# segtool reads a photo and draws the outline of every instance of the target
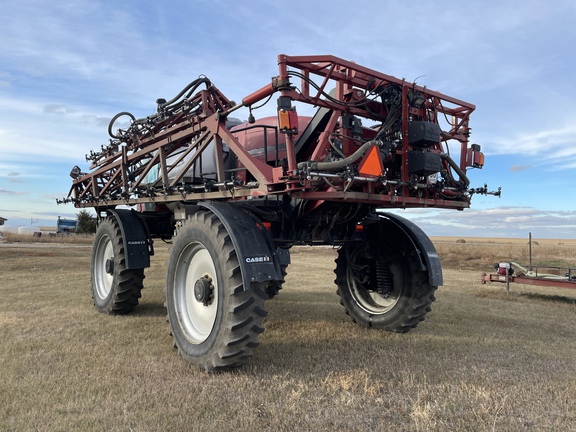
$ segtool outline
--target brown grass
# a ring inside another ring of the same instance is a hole
[[[510,239],[497,240],[493,239],[465,239],[467,243],[459,243],[457,238],[448,238],[432,237],[433,242],[441,258],[443,266],[460,269],[481,270],[488,272],[492,270],[492,264],[500,262],[516,262],[523,265],[528,265],[530,260],[528,240]],[[576,240],[564,240],[561,245],[555,240],[538,240],[538,245],[532,244],[532,265],[546,266],[569,267],[576,268]]]
[[[93,234],[83,234],[51,235],[47,233],[44,233],[39,237],[29,234],[1,233],[0,238],[3,243],[48,243],[52,244],[56,243],[65,244],[91,244],[93,239]]]
[[[507,297],[500,285],[483,286],[479,283],[480,261],[474,270],[459,270],[460,264],[445,270],[445,286],[440,288],[432,312],[416,330],[402,335],[366,329],[350,323],[337,300],[332,273],[334,253],[330,248],[294,248],[287,283],[277,298],[267,303],[269,314],[261,345],[247,366],[230,373],[206,375],[177,356],[167,334],[163,293],[167,248],[158,242],[152,268],[147,270],[142,302],[134,315],[112,318],[95,312],[89,293],[89,247],[0,248],[0,371],[0,430],[220,431],[367,430],[425,431],[560,431],[575,430],[576,418],[576,305],[552,299],[522,296],[516,285]],[[564,298],[575,298],[574,292],[560,292]],[[507,255],[508,246],[499,250]]]

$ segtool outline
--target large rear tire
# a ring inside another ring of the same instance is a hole
[[[115,218],[106,218],[100,223],[94,238],[91,259],[91,287],[94,306],[101,312],[109,314],[125,314],[131,312],[138,304],[143,286],[144,269],[126,269],[126,259],[120,226]]]
[[[263,320],[267,313],[263,305],[268,297],[265,284],[254,284],[250,287],[244,287],[241,270],[235,248],[225,227],[215,214],[207,211],[199,211],[179,229],[173,243],[167,267],[166,309],[170,330],[176,348],[185,359],[208,371],[226,370],[237,367],[247,362],[255,347],[259,345],[259,336],[264,331]]]
[[[429,284],[426,272],[419,270],[414,256],[406,256],[391,258],[377,258],[378,254],[371,250],[367,243],[347,245],[341,248],[336,259],[336,278],[337,292],[346,312],[355,322],[365,326],[397,332],[406,332],[417,326],[431,309],[431,304],[435,301],[434,293],[437,287]]]

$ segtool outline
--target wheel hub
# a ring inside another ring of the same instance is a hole
[[[209,275],[205,274],[195,282],[194,289],[194,294],[195,298],[199,303],[203,303],[206,307],[209,305],[214,297],[213,293],[214,287],[212,283],[212,279]]]
[[[113,275],[114,271],[114,260],[111,258],[110,258],[106,260],[105,265],[105,272],[110,275]]]

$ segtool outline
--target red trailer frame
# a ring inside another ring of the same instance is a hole
[[[560,270],[566,273],[565,279],[545,277],[546,276],[538,276],[539,267],[531,266],[527,266],[532,272],[535,267],[535,276],[506,274],[508,273],[500,272],[497,274],[490,274],[482,273],[481,280],[482,284],[491,283],[493,282],[506,283],[508,293],[510,283],[516,283],[537,286],[545,286],[557,288],[565,288],[576,289],[576,269],[570,268],[565,269],[557,267],[544,267],[548,269]]]

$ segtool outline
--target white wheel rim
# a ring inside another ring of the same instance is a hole
[[[179,323],[187,339],[194,344],[200,344],[208,338],[215,324],[218,307],[218,285],[214,263],[209,251],[200,242],[192,242],[185,247],[179,257],[174,276],[175,287],[174,292],[174,300]],[[213,297],[207,305],[195,299],[194,287],[197,280],[207,275],[212,279],[213,291]]]
[[[370,314],[379,315],[389,312],[398,302],[400,298],[402,290],[402,277],[399,266],[392,266],[391,270],[393,275],[393,290],[387,298],[374,291],[367,290],[362,284],[357,281],[350,270],[348,274],[348,282],[351,288],[352,295],[358,306]]]
[[[114,254],[113,245],[109,236],[103,235],[100,239],[96,247],[95,262],[94,261],[95,273],[95,283],[97,294],[101,300],[107,298],[111,290],[113,282],[113,274],[108,274],[106,271],[106,263],[108,259],[114,260]]]

